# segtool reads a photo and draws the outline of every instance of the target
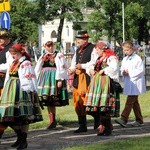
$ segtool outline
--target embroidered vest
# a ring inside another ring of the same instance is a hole
[[[58,52],[56,51],[52,54],[46,54],[43,56],[43,60],[44,62],[42,67],[44,68],[45,67],[56,67],[55,60],[55,58]]]
[[[76,55],[76,64],[80,63],[83,64],[81,63],[86,63],[90,61],[91,59],[91,54],[95,45],[94,45],[90,43],[88,43],[88,45],[82,49],[81,53],[79,48],[78,50],[77,48]],[[78,87],[78,76],[76,73],[74,76],[73,86],[76,88]],[[86,78],[86,82],[88,86],[90,82],[90,76],[86,73],[85,72]]]

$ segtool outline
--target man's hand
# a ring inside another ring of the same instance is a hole
[[[81,64],[77,64],[76,67],[76,69],[80,69],[78,70],[82,69],[82,68]]]
[[[69,69],[68,68],[68,72],[71,76],[71,74],[75,73],[75,70]]]
[[[129,75],[128,72],[128,71],[127,69],[123,71],[123,75],[127,75],[125,76]]]

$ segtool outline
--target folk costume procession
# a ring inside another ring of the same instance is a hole
[[[45,52],[33,63],[29,54],[27,51],[27,46],[22,43],[12,41],[9,32],[6,30],[0,29],[0,139],[7,127],[11,127],[17,135],[17,140],[10,146],[19,150],[26,149],[28,146],[27,138],[29,130],[29,124],[43,121],[42,110],[47,107],[49,125],[46,129],[50,131],[57,127],[57,108],[66,106],[70,104],[69,99],[73,99],[74,107],[78,122],[78,127],[73,133],[78,134],[88,131],[87,124],[87,115],[91,115],[93,117],[94,131],[98,129],[97,136],[111,136],[113,129],[113,125],[110,118],[120,116],[120,96],[121,90],[117,90],[116,84],[120,86],[119,81],[119,70],[122,73],[124,80],[124,94],[128,96],[124,112],[121,115],[121,119],[115,121],[122,126],[126,126],[130,112],[133,107],[129,110],[126,110],[130,99],[134,98],[137,108],[135,112],[136,119],[136,123],[143,124],[143,119],[138,101],[138,96],[145,91],[145,85],[142,85],[143,81],[143,76],[142,60],[135,53],[129,54],[124,51],[127,56],[123,59],[121,69],[119,69],[119,61],[113,49],[112,50],[106,41],[100,41],[95,44],[90,43],[89,40],[90,36],[86,30],[77,31],[76,40],[77,49],[73,55],[70,65],[68,64],[64,54],[55,48],[55,43],[49,40],[44,45]],[[133,72],[129,73],[130,69],[136,68],[136,60],[142,64],[138,67],[141,69],[135,71],[139,80],[136,84],[137,86],[140,82],[141,88],[139,93],[135,90],[130,93],[127,88],[135,78]],[[73,88],[71,98],[69,98],[68,86],[67,84],[70,75],[73,80]],[[134,60],[131,68],[128,66],[131,59]],[[129,69],[126,74],[124,69],[129,67]],[[128,111],[128,115],[124,113]]]

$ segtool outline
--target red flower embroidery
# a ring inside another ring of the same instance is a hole
[[[32,80],[30,79],[35,78],[35,75],[30,73],[26,75],[25,74],[25,78],[27,78],[28,80]]]
[[[32,63],[30,62],[28,62],[20,66],[23,68],[27,66],[32,66]]]

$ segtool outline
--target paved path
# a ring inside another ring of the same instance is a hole
[[[47,130],[43,129],[39,130],[33,130],[29,132],[28,137],[28,146],[27,150],[59,150],[63,149],[67,147],[84,144],[85,145],[93,143],[97,143],[115,140],[119,139],[132,138],[137,137],[150,136],[150,119],[145,119],[145,121],[144,126],[140,127],[133,127],[129,124],[126,128],[123,128],[118,125],[114,123],[113,122],[114,127],[113,134],[110,136],[97,136],[97,131],[93,129],[93,125],[92,123],[88,123],[88,132],[87,132],[80,134],[74,134],[73,131],[77,128],[77,124],[73,124],[66,126],[59,126],[54,130]],[[16,139],[15,135],[14,133],[10,134],[5,133],[2,140],[1,141],[0,150],[15,150],[10,147],[10,146]]]

